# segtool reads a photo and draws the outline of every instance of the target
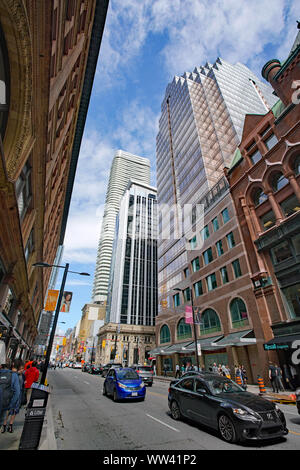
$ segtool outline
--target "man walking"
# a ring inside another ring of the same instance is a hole
[[[278,393],[278,388],[277,371],[275,365],[271,362],[269,362],[269,377],[273,390],[274,393]]]

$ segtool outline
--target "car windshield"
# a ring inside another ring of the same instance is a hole
[[[133,380],[131,379],[137,380],[139,379],[139,375],[132,369],[122,369],[116,371],[117,379],[120,380]]]
[[[207,382],[209,386],[210,390],[213,395],[218,395],[222,393],[240,393],[245,392],[245,390],[234,382],[230,380],[223,379],[215,378],[217,379],[210,380]]]

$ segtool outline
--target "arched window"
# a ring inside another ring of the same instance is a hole
[[[265,194],[261,188],[259,188],[255,190],[253,194],[253,202],[255,206],[255,207],[261,204],[266,200],[268,199],[267,195]]]
[[[187,339],[192,337],[192,332],[190,324],[188,324],[186,323],[184,318],[182,318],[179,322],[177,326],[177,339],[180,340]]]
[[[293,168],[296,175],[296,176],[300,174],[300,155],[297,155],[294,161],[294,163]]]
[[[200,331],[202,335],[216,332],[221,331],[221,325],[219,317],[216,312],[212,309],[207,309],[202,313],[201,318],[201,322]]]
[[[271,180],[271,186],[274,192],[278,191],[286,185],[290,181],[280,172],[276,172],[278,173],[273,174]]]
[[[170,331],[168,326],[164,324],[160,331],[160,342],[161,344],[170,342]]]
[[[8,79],[9,74],[8,55],[6,47],[5,39],[0,24],[0,134],[3,141],[7,119],[8,114],[9,98],[9,77]]]
[[[249,324],[247,310],[246,306],[243,300],[239,298],[236,298],[231,301],[230,305],[230,309],[232,325],[233,328],[237,328],[245,326]]]

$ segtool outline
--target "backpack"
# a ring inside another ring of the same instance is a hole
[[[12,385],[12,371],[8,370],[0,370],[0,378],[1,400],[1,406],[2,410],[6,410],[10,408],[9,407],[13,394]]]

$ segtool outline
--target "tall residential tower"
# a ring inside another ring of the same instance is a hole
[[[109,280],[112,256],[112,252],[115,235],[116,218],[120,208],[120,202],[124,192],[130,179],[146,184],[150,184],[150,161],[145,158],[137,156],[121,150],[117,150],[111,168],[109,181],[106,195],[106,199],[98,250],[94,280],[93,293],[93,302],[98,303],[107,302]]]

